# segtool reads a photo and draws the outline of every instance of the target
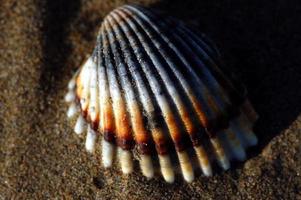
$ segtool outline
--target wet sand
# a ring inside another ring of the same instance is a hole
[[[50,0],[41,2],[30,0],[15,1],[11,0],[2,0],[0,7],[0,169],[0,199],[81,199],[301,199],[301,66],[300,3],[287,2],[278,0],[264,3],[260,0],[256,0],[249,4],[238,1],[224,2],[180,0],[170,1],[151,0],[139,1],[131,1],[160,8],[181,19],[211,37],[220,49],[226,66],[237,74],[245,83],[249,91],[250,98],[261,117],[255,128],[260,144],[248,151],[249,161],[234,164],[234,168],[226,172],[220,172],[209,178],[200,176],[191,185],[180,181],[172,185],[164,183],[159,177],[148,181],[137,172],[127,177],[114,170],[104,170],[101,165],[99,155],[91,156],[84,150],[84,140],[73,133],[71,125],[66,118],[66,105],[63,100],[67,83],[78,66],[82,64],[93,48],[98,29],[104,16],[115,7],[124,4],[124,1],[105,1],[93,0],[89,1],[69,0],[63,2]]]

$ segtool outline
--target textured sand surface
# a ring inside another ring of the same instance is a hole
[[[218,2],[210,1],[173,0],[167,1],[160,0],[130,1],[160,8],[181,19],[205,33],[215,41],[220,49],[226,65],[244,81],[250,93],[250,98],[261,117],[256,126],[256,132],[259,138],[259,146],[248,150],[249,160],[244,163],[237,163],[234,168],[226,172],[220,172],[209,178],[201,176],[190,185],[180,181],[171,185],[165,183],[160,179],[147,180],[138,173],[126,177],[113,170],[106,171],[101,167],[99,155],[95,157],[89,155],[84,149],[84,139],[76,136],[66,118],[66,106],[63,101],[67,83],[73,73],[93,49],[97,31],[104,16],[115,7],[124,4],[124,1],[96,0],[83,1],[75,0],[56,1],[50,0],[45,1],[25,0],[20,1],[2,0],[0,6],[0,192],[0,199],[86,199],[281,199],[301,199],[301,36],[300,32],[301,14],[301,3],[281,0],[267,1],[255,0],[248,4],[238,0]]]

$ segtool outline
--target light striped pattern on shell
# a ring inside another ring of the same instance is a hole
[[[174,182],[176,174],[180,173],[187,182],[191,182],[195,176],[195,172],[201,170],[206,177],[211,175],[214,162],[218,163],[222,169],[227,170],[230,166],[230,159],[242,160],[246,158],[245,148],[257,144],[257,139],[252,129],[257,116],[241,86],[229,79],[219,67],[220,63],[218,51],[204,35],[198,35],[177,20],[139,6],[126,5],[112,11],[104,20],[99,33],[95,50],[92,55],[87,61],[76,73],[69,83],[69,91],[64,99],[71,104],[67,113],[70,118],[79,113],[74,129],[77,134],[81,134],[87,125],[86,148],[89,152],[94,152],[99,137],[102,155],[102,162],[105,167],[111,167],[116,157],[124,174],[132,173],[134,166],[134,159],[138,160],[143,175],[151,179],[159,170],[166,182]]]

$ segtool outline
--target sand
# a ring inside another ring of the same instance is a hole
[[[167,1],[159,0],[131,1],[160,8],[179,18],[212,38],[221,51],[225,66],[236,73],[245,83],[249,91],[250,98],[261,117],[255,128],[260,144],[247,152],[249,158],[246,162],[234,164],[234,168],[226,172],[219,172],[209,178],[201,176],[190,184],[179,181],[174,184],[166,184],[159,177],[148,181],[137,172],[127,177],[115,170],[104,170],[101,165],[99,155],[93,157],[84,150],[84,140],[73,133],[71,125],[66,118],[66,105],[63,100],[67,83],[75,70],[82,64],[93,48],[98,29],[102,19],[108,12],[126,1],[92,0],[88,1],[70,0],[63,1],[2,0],[0,6],[0,168],[0,199],[158,199],[301,199],[301,55],[300,14],[301,4],[277,0],[271,2],[255,0],[248,4],[241,1],[222,2],[181,0]]]

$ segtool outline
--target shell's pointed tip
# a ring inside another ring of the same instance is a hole
[[[174,183],[175,179],[175,176],[172,170],[166,170],[163,172],[162,170],[162,173],[163,177],[166,182],[172,184],[170,183]]]
[[[200,166],[204,175],[207,176],[211,176],[212,174],[212,169],[209,158],[208,157],[206,152],[202,146],[195,146],[195,150],[199,161]]]
[[[76,84],[76,80],[75,79],[71,79],[68,84],[68,88],[69,90],[73,90],[75,88]]]
[[[122,170],[123,174],[127,175],[132,173],[133,171],[133,167],[131,166],[122,166]]]
[[[221,160],[220,163],[220,164],[224,171],[225,169],[225,171],[228,170],[230,168],[230,164],[229,160],[225,158],[226,159]]]
[[[71,117],[75,116],[75,114],[76,114],[78,110],[76,105],[74,101],[69,107],[68,111],[67,112],[67,117],[69,118],[73,118]]]
[[[113,160],[114,151],[114,147],[111,143],[107,142],[103,137],[102,142],[102,162],[104,167],[106,168],[110,168],[112,166]]]
[[[89,68],[93,67],[96,63],[93,61],[93,57],[91,55],[86,61],[84,64],[84,67],[88,67]]]
[[[103,166],[104,168],[108,168],[112,167],[112,162],[107,160],[103,159]]]
[[[187,152],[183,151],[184,152],[178,152],[178,157],[179,161],[182,171],[183,176],[186,182],[190,182],[194,180],[194,173],[192,165],[190,161],[190,160],[189,156]]]
[[[123,174],[129,174],[133,172],[133,161],[131,153],[129,150],[124,150],[120,148],[118,148],[118,154],[121,166],[121,171],[122,169]]]
[[[65,98],[65,102],[73,102],[75,99],[75,95],[74,91],[70,90],[71,91],[68,91],[67,95],[66,93],[64,100]]]
[[[91,153],[94,153],[95,149],[96,137],[97,136],[95,131],[91,128],[89,127],[91,126],[88,126],[88,130],[87,133],[85,146],[87,151]]]
[[[108,157],[104,158],[103,156],[102,163],[104,167],[104,168],[108,168],[112,167],[113,163],[113,159],[110,157]]]
[[[143,175],[149,179],[153,178],[154,176],[154,171],[153,167],[149,167],[151,168],[143,169],[142,170]]]
[[[213,175],[212,168],[210,167],[205,167],[207,168],[202,168],[203,174],[207,177],[209,177]]]
[[[190,183],[194,180],[194,176],[195,177],[193,172],[188,172],[190,173],[185,173],[184,176],[184,180],[189,183]]]
[[[184,180],[189,183],[193,181],[195,176],[194,175],[193,169],[190,164],[189,162],[189,165],[182,170]]]
[[[74,128],[74,132],[77,134],[81,134],[85,131],[84,130],[86,124],[85,120],[82,115],[79,115],[78,119],[77,120]]]
[[[151,158],[149,155],[141,155],[140,165],[141,169],[143,175],[149,179],[153,178],[154,176],[154,169]]]
[[[175,180],[175,176],[173,168],[171,162],[170,157],[167,155],[159,155],[158,158],[159,156],[159,160],[161,171],[161,173],[165,181],[169,183],[173,183]]]
[[[111,153],[103,153],[102,158],[102,163],[104,167],[104,168],[108,168],[112,167],[113,163],[113,152]]]

